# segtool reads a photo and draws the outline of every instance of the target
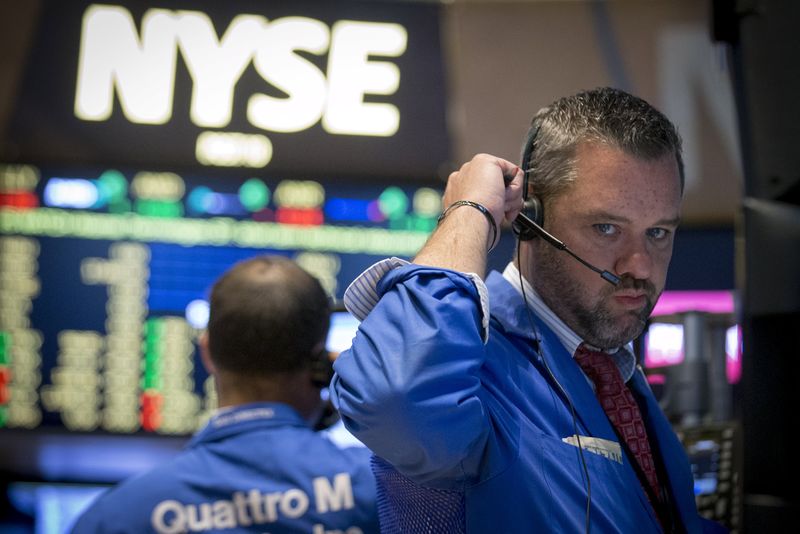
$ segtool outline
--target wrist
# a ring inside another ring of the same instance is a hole
[[[487,247],[487,251],[490,251],[494,249],[499,238],[499,229],[494,217],[486,207],[476,202],[468,200],[458,200],[449,205],[442,213],[437,220],[437,225],[441,223],[453,210],[464,206],[472,208],[483,214],[486,220],[489,224],[489,242]]]

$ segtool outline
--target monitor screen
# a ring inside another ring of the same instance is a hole
[[[347,311],[335,311],[331,317],[331,322],[326,344],[328,351],[335,353],[340,353],[350,347],[357,331],[360,322]]]
[[[651,370],[657,370],[679,365],[684,361],[684,326],[682,320],[683,314],[694,312],[702,313],[715,318],[708,326],[714,329],[721,322],[725,329],[724,338],[725,364],[727,381],[731,384],[738,383],[741,377],[742,331],[740,324],[725,325],[725,321],[731,322],[735,308],[735,297],[732,291],[716,291],[664,291],[653,311],[650,322],[642,338],[644,368]],[[660,383],[664,376],[651,372],[649,378],[652,383]]]
[[[653,370],[678,365],[684,361],[684,345],[683,332],[684,328],[682,324],[666,323],[656,321],[650,324],[647,331],[644,335],[644,365],[646,369]],[[742,331],[740,325],[732,325],[726,329],[725,334],[726,376],[729,384],[738,383],[741,378],[742,340]],[[661,378],[654,378],[655,383]]]

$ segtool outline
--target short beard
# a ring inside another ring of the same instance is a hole
[[[595,347],[607,349],[622,346],[636,338],[643,332],[658,296],[655,286],[649,280],[639,280],[623,274],[620,284],[616,287],[609,285],[603,288],[599,296],[594,297],[588,289],[569,276],[565,261],[575,261],[560,252],[542,243],[535,252],[539,258],[532,282],[537,292],[551,310],[584,340]],[[606,305],[607,300],[618,290],[631,288],[644,290],[646,294],[646,303],[640,310],[627,312],[621,316],[614,316]]]
[[[654,299],[650,296],[656,291],[648,281],[638,280],[629,277],[623,278],[619,288],[630,288],[640,286],[644,284],[648,285],[645,306],[638,311],[634,310],[625,313],[623,317],[631,319],[620,327],[620,317],[614,318],[609,310],[605,307],[603,299],[596,302],[592,308],[588,309],[575,306],[573,310],[579,328],[585,333],[584,338],[587,342],[599,348],[612,348],[622,346],[636,338],[644,331],[649,317],[654,306]],[[603,291],[603,296],[610,296],[616,288],[611,287]]]

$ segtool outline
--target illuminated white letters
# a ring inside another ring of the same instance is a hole
[[[204,165],[254,167],[265,167],[272,157],[273,149],[271,141],[265,136],[258,134],[247,134],[232,132],[205,131],[198,136],[195,150],[197,161]]]
[[[141,43],[137,36],[134,22],[129,12],[122,7],[92,5],[86,11],[83,20],[75,106],[75,115],[85,120],[104,121],[112,114],[114,89],[116,89],[124,115],[129,121],[144,124],[163,124],[171,118],[176,60],[175,42],[176,18],[168,11],[156,9],[148,10],[143,17]]]
[[[364,94],[377,94],[388,95],[396,92],[399,86],[400,73],[396,65],[386,62],[367,61],[370,54],[398,57],[406,50],[407,34],[402,26],[395,24],[380,24],[351,21],[339,21],[334,26],[328,67],[329,89],[329,99],[323,122],[324,127],[329,133],[383,136],[395,135],[399,125],[399,113],[396,107],[389,104],[373,103],[363,103]]]
[[[331,28],[321,21],[305,17],[285,17],[270,21],[260,15],[236,15],[220,39],[209,16],[202,12],[148,9],[142,18],[140,35],[129,11],[121,6],[92,5],[84,12],[74,108],[75,117],[88,121],[105,121],[111,117],[116,93],[126,120],[138,124],[164,124],[172,118],[177,57],[179,51],[193,83],[189,113],[192,123],[203,128],[223,128],[231,123],[236,85],[251,63],[258,74],[274,89],[270,94],[258,93],[249,96],[246,107],[247,120],[255,127],[272,132],[298,132],[309,128],[321,121],[322,127],[331,134],[390,136],[398,132],[400,112],[394,104],[364,101],[366,95],[392,96],[399,88],[400,72],[396,65],[388,61],[371,60],[371,56],[398,57],[406,51],[407,31],[398,24],[341,20]],[[321,57],[327,52],[327,74],[308,58],[308,54]]]
[[[298,17],[290,17],[273,21],[265,31],[254,60],[255,68],[263,78],[289,95],[289,98],[277,98],[262,94],[253,95],[248,102],[248,119],[253,125],[268,130],[282,132],[294,132],[306,129],[318,122],[324,107],[326,95],[326,84],[324,75],[316,66],[300,56],[293,54],[293,50],[304,50],[318,55],[325,52],[329,44],[330,34],[326,25],[316,20]]]
[[[224,127],[231,121],[234,86],[252,59],[252,43],[258,41],[266,20],[259,16],[240,15],[233,20],[223,38],[218,40],[211,20],[204,13],[184,11],[178,19],[177,32],[177,41],[194,83],[190,111],[191,121],[201,127]]]

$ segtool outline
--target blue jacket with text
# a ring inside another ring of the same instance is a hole
[[[173,460],[144,474],[132,478],[102,494],[75,523],[72,533],[118,533],[251,532],[277,534],[299,533],[316,534],[365,534],[379,532],[375,499],[375,481],[370,469],[370,452],[362,446],[341,447],[323,433],[313,431],[293,408],[280,403],[255,403],[218,413],[208,423]]]

